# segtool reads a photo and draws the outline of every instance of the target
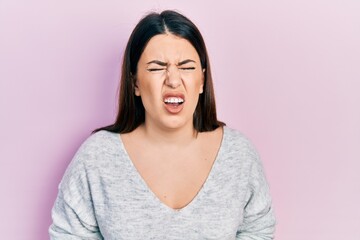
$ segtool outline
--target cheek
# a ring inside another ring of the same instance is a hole
[[[147,81],[140,82],[138,88],[139,86],[139,91],[144,102],[145,101],[154,101],[160,98],[161,98],[161,84],[153,79],[147,79]]]
[[[137,80],[137,87],[141,95],[147,94],[152,91],[154,91],[151,89],[153,89],[156,82],[155,80],[148,76],[144,76],[139,74],[139,76]]]
[[[198,94],[202,93],[203,89],[203,78],[202,74],[195,74],[189,75],[191,74],[184,76],[183,75],[183,79],[187,89],[190,90],[191,88],[191,92],[194,94]]]

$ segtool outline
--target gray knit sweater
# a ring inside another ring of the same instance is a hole
[[[180,210],[174,210],[162,203],[148,187],[132,163],[118,134],[102,131],[93,134],[82,144],[68,168],[60,184],[57,198],[52,211],[53,222],[49,229],[51,240],[57,240],[104,239],[108,240],[165,239],[210,239],[225,240],[229,239],[254,240],[273,239],[275,220],[271,206],[271,200],[268,187],[258,155],[248,140],[241,133],[224,126],[224,136],[216,160],[206,181],[194,199],[185,207]]]

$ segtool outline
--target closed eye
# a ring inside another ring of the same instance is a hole
[[[151,69],[147,69],[147,71],[152,72],[161,71],[167,69],[165,68],[149,68]]]
[[[195,67],[184,67],[182,68],[178,68],[181,70],[195,70]]]

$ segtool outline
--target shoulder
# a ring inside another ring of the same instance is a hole
[[[241,132],[237,130],[226,127],[224,127],[224,133],[222,157],[226,160],[226,165],[228,169],[232,169],[229,171],[234,171],[234,176],[236,176],[240,179],[246,179],[248,183],[255,181],[255,182],[264,177],[264,173],[262,161],[258,152],[255,146],[250,139]]]
[[[251,140],[248,137],[238,130],[232,128],[226,127],[224,127],[224,135],[223,140],[226,144],[229,147],[236,148],[236,149],[240,148],[244,150],[251,151],[256,151],[255,147]]]
[[[76,181],[86,181],[83,179],[86,179],[88,174],[93,172],[97,172],[99,168],[103,165],[112,160],[117,156],[119,149],[120,140],[119,139],[119,134],[113,133],[106,131],[100,131],[88,136],[78,149],[70,163],[67,168],[62,180],[62,185]]]
[[[114,133],[103,130],[102,130],[91,135],[83,142],[80,148],[80,149],[89,150],[87,151],[95,150],[99,150],[104,148],[106,149],[113,146],[118,144],[119,139],[119,135],[118,133]]]
[[[260,161],[258,152],[256,148],[250,139],[241,132],[238,130],[224,126],[223,146],[225,154],[234,159],[241,159],[241,162],[246,162],[250,164],[255,162],[259,162]]]
[[[120,142],[119,134],[106,131],[102,130],[91,135],[82,143],[77,152],[75,156],[76,157],[85,157],[89,159],[96,157],[100,155],[112,153],[118,149]]]
[[[73,158],[68,168],[75,169],[82,171],[83,168],[93,168],[97,166],[103,162],[108,161],[114,158],[119,152],[120,141],[119,134],[106,131],[105,130],[94,133],[87,138],[85,140],[78,149]]]
[[[249,140],[243,133],[236,129],[225,126],[224,127],[224,135],[226,135],[228,141],[241,142],[249,142]]]

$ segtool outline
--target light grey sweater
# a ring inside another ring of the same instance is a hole
[[[217,156],[208,178],[192,202],[180,210],[174,210],[162,203],[148,187],[132,163],[118,134],[102,131],[93,134],[82,144],[68,168],[60,184],[57,198],[52,211],[53,223],[49,229],[51,240],[57,240],[104,239],[108,240],[165,239],[209,239],[226,240],[230,239],[251,240],[262,240],[273,239],[275,220],[271,206],[271,200],[268,187],[258,155],[248,140],[242,134],[225,126],[223,139]]]

